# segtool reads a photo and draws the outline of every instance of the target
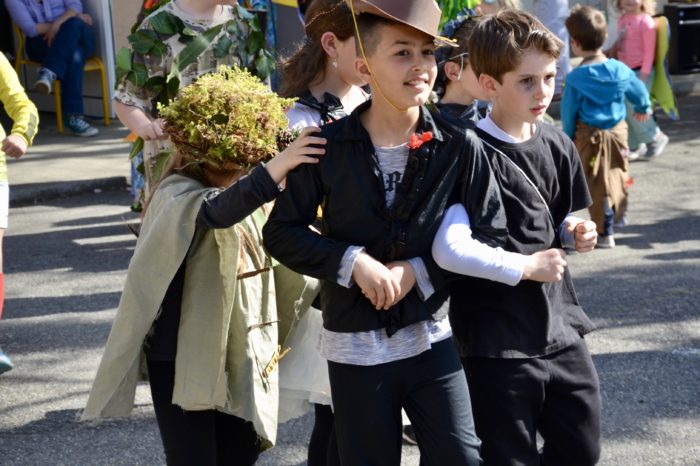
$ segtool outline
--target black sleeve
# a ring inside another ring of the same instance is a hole
[[[303,164],[287,175],[285,189],[276,201],[268,220],[263,229],[263,239],[264,245],[272,256],[291,269],[302,274],[336,283],[340,263],[346,250],[351,245],[320,235],[308,227],[315,221],[318,207],[321,203],[323,194],[320,172],[323,161],[319,164]]]
[[[466,148],[464,152],[466,159],[465,177],[462,182],[461,191],[461,200],[469,217],[474,237],[480,241],[493,247],[504,246],[508,237],[507,220],[499,186],[482,143],[475,134],[467,132]]]
[[[197,226],[211,229],[231,227],[252,213],[260,206],[274,199],[279,194],[279,190],[267,171],[262,165],[253,169],[249,175],[243,177],[226,189],[212,192],[203,201],[197,216]]]

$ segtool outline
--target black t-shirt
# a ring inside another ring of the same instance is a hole
[[[468,277],[460,280],[452,287],[450,315],[454,333],[464,356],[514,358],[533,357],[549,354],[570,345],[595,327],[580,307],[567,267],[563,280],[555,283],[542,283],[526,280],[513,287],[492,281]],[[561,247],[558,229],[568,213],[588,207],[591,201],[579,157],[574,145],[566,135],[549,124],[540,123],[532,139],[522,143],[505,143],[478,129],[477,134],[486,142],[485,146],[501,189],[508,227],[508,238],[504,248],[509,251],[528,254],[554,247]]]

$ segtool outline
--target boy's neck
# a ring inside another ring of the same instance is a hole
[[[402,112],[390,106],[381,96],[375,95],[372,100],[371,106],[364,112],[360,116],[360,121],[369,134],[373,144],[379,147],[394,147],[408,142],[410,137],[416,130],[420,114],[420,107],[411,107],[406,112]]]
[[[452,104],[469,105],[473,104],[476,99],[468,95],[461,90],[456,87],[458,86],[450,85],[449,82],[446,86],[445,92],[443,96],[440,100],[441,103],[446,104]]]
[[[582,59],[581,64],[585,64],[598,63],[605,61],[606,57],[603,52],[601,47],[593,51],[581,51],[580,56]]]
[[[211,20],[223,12],[223,6],[214,1],[208,0],[203,1],[199,0],[174,0],[178,7],[186,13],[198,19],[207,20]]]
[[[526,141],[530,139],[534,136],[536,129],[536,124],[525,121],[513,119],[512,114],[496,105],[494,105],[489,115],[491,119],[500,129],[520,142]]]

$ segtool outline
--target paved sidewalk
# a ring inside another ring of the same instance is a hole
[[[84,138],[72,136],[68,130],[62,135],[56,131],[55,114],[41,113],[39,132],[30,150],[20,160],[8,159],[11,206],[33,204],[51,198],[84,192],[92,192],[96,189],[104,189],[126,187],[130,169],[128,158],[130,144],[124,141],[129,132],[118,120],[113,120],[109,127],[105,127],[100,120],[93,123],[101,131],[96,137]]]

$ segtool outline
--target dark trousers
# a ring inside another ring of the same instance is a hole
[[[50,47],[41,35],[26,39],[26,48],[27,56],[32,60],[41,62],[44,67],[49,69],[56,74],[61,83],[61,92],[63,112],[67,114],[83,114],[83,102],[82,98],[84,66],[86,61],[94,52],[95,44],[93,29],[80,19],[76,17],[72,17],[63,23],[55,37]]]
[[[421,464],[435,466],[480,464],[479,441],[475,435],[468,389],[458,355],[450,338],[433,345],[431,349],[411,358],[373,366],[360,366],[328,362],[334,408],[336,432],[341,464],[347,466],[399,466],[401,457],[402,439],[401,407],[404,408],[413,425],[421,455]]]
[[[199,466],[230,465],[241,466],[254,464],[259,455],[260,442],[252,424],[240,418],[213,410],[197,411],[186,411],[172,403],[175,369],[174,362],[148,360],[149,379],[155,412],[168,465]]]
[[[588,466],[596,464],[600,455],[600,427],[601,405],[598,376],[584,339],[552,355],[529,359],[464,358],[473,407],[477,434],[482,441],[482,454],[485,464],[492,466],[512,465],[553,466]],[[536,436],[538,430],[544,441],[542,450],[538,451]]]
[[[314,404],[315,413],[314,426],[311,435],[308,448],[308,466],[339,466],[340,462],[334,424],[334,413],[329,405]]]

